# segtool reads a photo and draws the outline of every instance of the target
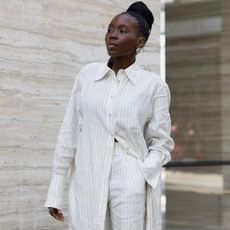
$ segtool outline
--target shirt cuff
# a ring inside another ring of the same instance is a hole
[[[51,207],[59,209],[63,208],[63,193],[65,185],[65,176],[57,175],[53,175],[51,179],[51,180],[47,196],[46,201],[44,205],[44,207]]]
[[[155,189],[161,177],[161,174],[162,162],[164,158],[164,154],[162,154],[158,152],[153,152],[148,155],[144,162],[140,161],[139,162],[140,169],[147,183],[154,189]]]

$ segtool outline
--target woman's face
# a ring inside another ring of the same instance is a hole
[[[127,14],[119,14],[113,18],[108,27],[108,30],[105,36],[105,41],[107,49],[109,56],[114,57],[119,57],[131,55],[136,55],[136,48],[145,46],[144,45],[144,40],[143,36],[140,36],[137,21],[131,16]]]

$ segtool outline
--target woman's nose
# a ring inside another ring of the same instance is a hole
[[[117,39],[118,36],[117,31],[118,30],[113,30],[110,34],[110,39]]]

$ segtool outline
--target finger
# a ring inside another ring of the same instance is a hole
[[[54,217],[56,219],[61,221],[65,221],[63,220],[65,219],[63,214],[57,209],[51,209],[50,211],[50,215]]]
[[[57,214],[58,220],[63,221],[65,220],[63,219],[65,219],[63,214],[60,212]]]
[[[55,209],[50,209],[49,212],[50,215],[56,219],[58,219],[57,215],[58,211]]]

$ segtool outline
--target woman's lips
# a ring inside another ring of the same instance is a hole
[[[113,48],[117,47],[117,45],[112,43],[110,43],[109,45],[108,43],[108,48]]]

